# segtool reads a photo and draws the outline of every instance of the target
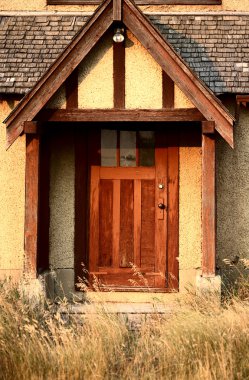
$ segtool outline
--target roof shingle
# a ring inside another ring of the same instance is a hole
[[[216,94],[227,93],[249,93],[249,15],[201,15],[181,14],[175,15],[152,15],[148,16],[153,25],[159,30],[162,35],[173,47],[196,73]],[[86,22],[90,16],[56,15],[44,15],[40,16],[0,16],[0,93],[9,93],[24,94],[31,88],[65,48],[79,30]]]

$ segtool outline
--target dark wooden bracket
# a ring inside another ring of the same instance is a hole
[[[249,102],[249,95],[237,95],[236,98],[235,116],[235,127],[239,125],[240,114],[241,104],[245,107],[246,107]]]
[[[40,129],[41,123],[37,121],[26,121],[25,123],[24,121],[23,132],[26,134],[36,134],[40,133]]]
[[[210,134],[214,134],[215,132],[215,122],[211,121],[203,121],[202,124],[202,133],[207,135]]]
[[[122,0],[113,0],[113,21],[116,22],[121,22],[122,20]]]

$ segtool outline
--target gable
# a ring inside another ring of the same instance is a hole
[[[127,29],[125,44],[125,109],[163,109],[163,92],[167,94],[172,91],[174,99],[173,107],[177,109],[182,108],[194,108],[194,106],[186,96],[182,92],[175,83],[173,89],[168,86],[163,84],[163,72],[161,68],[157,63],[131,32]],[[114,88],[113,51],[112,34],[110,30],[101,39],[88,55],[79,65],[77,69],[78,85],[78,109],[112,109],[114,106]],[[66,91],[64,83],[45,107],[49,109],[66,109]]]
[[[124,0],[122,9],[123,13],[123,21],[126,26],[139,41],[155,60],[162,70],[168,74],[181,90],[191,101],[204,116],[208,120],[215,121],[217,130],[226,140],[231,146],[233,143],[232,132],[233,118],[218,100],[190,70],[185,63],[165,41],[140,12],[129,0]],[[7,127],[8,145],[12,143],[23,130],[23,122],[34,119],[37,114],[92,49],[113,23],[112,4],[110,0],[106,0],[72,42],[49,70],[6,120]]]

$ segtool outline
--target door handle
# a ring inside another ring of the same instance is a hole
[[[158,208],[162,210],[166,209],[165,208],[165,205],[162,203],[158,203]]]

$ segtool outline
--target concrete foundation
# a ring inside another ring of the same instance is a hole
[[[221,278],[219,275],[211,277],[204,277],[200,275],[196,277],[196,291],[197,295],[204,296],[210,296],[214,297],[216,296],[220,298],[221,294]]]

